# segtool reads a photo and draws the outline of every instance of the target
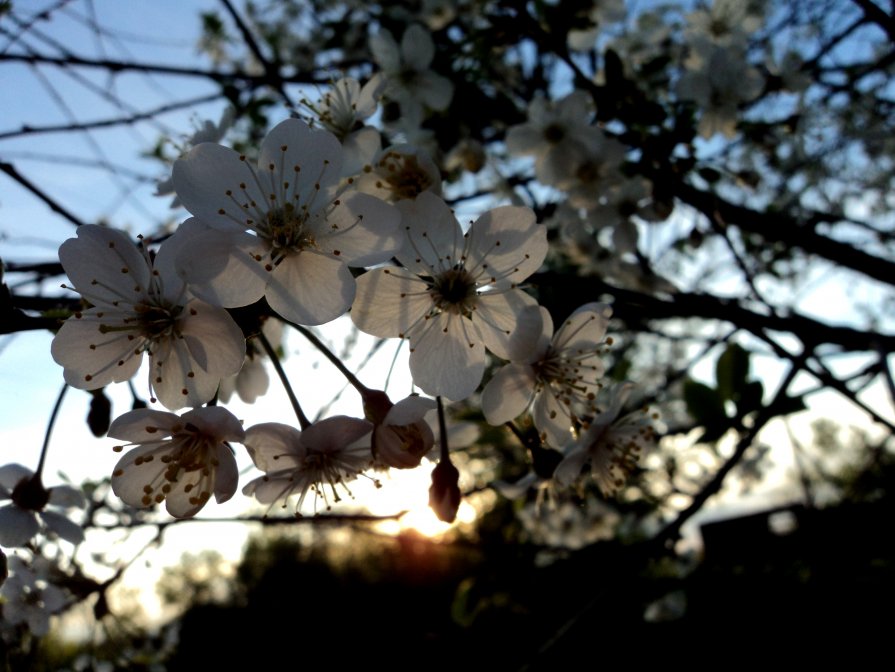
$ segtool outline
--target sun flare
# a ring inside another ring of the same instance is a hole
[[[436,464],[424,461],[418,468],[410,470],[391,470],[381,479],[382,487],[365,501],[371,514],[385,516],[405,512],[400,518],[379,522],[376,527],[383,533],[395,535],[409,531],[414,531],[427,537],[434,538],[443,534],[458,524],[468,524],[475,520],[477,513],[475,508],[466,500],[462,500],[455,523],[446,523],[438,519],[430,507],[428,501],[432,470]]]

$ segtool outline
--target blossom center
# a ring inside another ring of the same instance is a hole
[[[410,155],[404,155],[394,152],[389,152],[378,164],[378,172],[386,184],[384,186],[380,180],[376,187],[388,189],[395,200],[413,199],[431,187],[433,182],[432,178],[420,164],[416,156]]]
[[[477,294],[475,280],[465,268],[459,266],[455,266],[436,277],[430,285],[429,292],[437,308],[443,311],[448,311],[458,314],[469,315],[473,308]]]
[[[316,247],[316,242],[313,235],[306,226],[308,216],[306,211],[300,211],[291,203],[287,203],[281,208],[272,209],[266,214],[267,222],[265,235],[275,250],[280,250],[284,252],[294,252]]]
[[[153,339],[170,335],[173,330],[182,307],[140,302],[133,307],[136,314],[138,329],[145,338]]]
[[[556,144],[562,141],[566,135],[565,129],[559,124],[554,123],[549,125],[544,129],[543,134],[546,141],[551,144]]]

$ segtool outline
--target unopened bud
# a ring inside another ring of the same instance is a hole
[[[111,402],[104,392],[103,388],[91,392],[92,397],[87,418],[87,424],[94,436],[101,437],[105,435],[109,428],[111,420]]]
[[[429,505],[440,520],[449,523],[454,522],[461,500],[461,494],[458,484],[459,472],[449,459],[443,459],[435,468],[432,473],[432,484],[429,490]]]

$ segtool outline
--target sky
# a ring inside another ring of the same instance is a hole
[[[197,78],[176,78],[129,74],[108,79],[100,72],[81,71],[84,80],[75,80],[55,68],[1,63],[5,94],[0,97],[0,160],[14,163],[17,169],[86,222],[106,221],[138,235],[159,218],[180,221],[186,212],[169,208],[169,198],[154,197],[154,183],[131,179],[133,174],[162,179],[165,175],[160,163],[138,157],[152,148],[163,131],[175,138],[189,135],[202,119],[218,120],[224,107],[221,101],[159,116],[161,128],[147,123],[80,134],[45,133],[12,138],[2,136],[25,125],[38,126],[105,119],[121,115],[102,95],[110,90],[138,110],[214,93],[215,87]],[[219,6],[218,2],[167,0],[144,3],[96,0],[91,5],[103,24],[126,34],[121,41],[109,37],[100,42],[83,24],[89,3],[70,2],[26,38],[46,50],[45,36],[84,56],[108,55],[162,64],[209,66],[195,51],[199,10]],[[42,331],[0,337],[0,464],[16,462],[35,467],[51,409],[62,385],[62,370],[49,358],[51,335]],[[75,228],[9,179],[0,174],[0,259],[17,262],[54,260],[60,242],[75,234]],[[118,458],[111,450],[115,440],[93,438],[84,422],[90,397],[85,391],[69,390],[54,430],[45,474],[50,485],[61,471],[74,482],[108,476]],[[285,366],[307,413],[313,417],[318,405],[338,396],[344,385],[340,376],[296,334],[288,340]],[[852,284],[819,268],[813,290],[801,299],[801,310],[841,323],[853,322],[860,295],[875,300],[878,289],[871,283]],[[865,415],[829,392],[810,399],[811,412],[791,418],[797,434],[808,439],[811,421],[818,417],[834,417],[842,422],[870,428]],[[257,407],[235,402],[228,406],[247,426],[262,421],[295,422],[286,395],[271,373],[271,391]],[[785,427],[778,421],[761,436],[764,441],[780,447],[771,457],[778,465],[756,505],[791,498],[791,490],[778,492],[792,463]],[[172,553],[191,546],[225,544],[226,555],[237,554],[245,538],[198,524],[181,526],[170,533]],[[380,385],[385,372],[391,366],[397,343],[383,348],[359,377],[370,386]],[[784,373],[779,365],[757,355],[754,369],[771,389]],[[239,494],[227,505],[207,507],[203,515],[217,517],[235,516],[246,509],[246,500]],[[893,418],[892,405],[881,386],[873,386],[866,394],[867,401]],[[329,412],[360,414],[357,395],[349,388]],[[410,380],[400,363],[389,391],[395,399],[410,392]],[[130,396],[124,384],[111,387],[115,415],[130,408]],[[422,472],[411,485],[395,484],[391,492],[412,490],[414,498],[424,497],[428,475]],[[345,320],[322,328],[321,333],[339,344],[348,332]],[[713,380],[714,357],[698,365],[694,375],[708,383]],[[9,45],[14,28],[0,18],[7,33],[0,35],[0,51],[14,51],[22,45]],[[19,12],[58,4],[35,0],[15,3]],[[116,178],[83,164],[98,161],[116,166]],[[379,514],[399,506],[384,494],[386,501],[371,506]],[[365,353],[374,340],[363,335],[355,352]],[[145,398],[145,374],[135,377],[137,388]],[[859,367],[858,357],[837,363],[842,367]],[[240,467],[249,468],[248,456],[240,453]],[[396,360],[406,360],[406,350]]]

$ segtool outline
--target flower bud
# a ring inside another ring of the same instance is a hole
[[[461,499],[461,494],[458,486],[459,472],[449,459],[443,459],[435,468],[432,473],[432,484],[429,490],[429,505],[440,520],[449,523],[454,522]]]

